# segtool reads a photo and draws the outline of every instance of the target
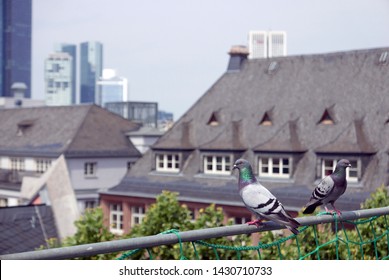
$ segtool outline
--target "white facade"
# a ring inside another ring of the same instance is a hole
[[[103,108],[107,102],[125,102],[129,100],[128,93],[128,80],[123,77],[117,76],[116,70],[112,69],[104,69],[102,77],[97,81],[97,93],[95,102]]]
[[[263,58],[283,56],[287,56],[286,45],[286,32],[282,31],[250,31],[248,37],[249,53],[249,59],[256,58]]]
[[[72,64],[73,58],[67,53],[54,53],[49,56],[45,61],[45,85],[46,105],[52,106],[71,105],[72,103],[72,76]]]
[[[137,158],[68,158],[66,161],[72,186],[75,192],[80,211],[84,211],[87,206],[98,206],[98,195],[97,190],[99,189],[112,187],[120,183],[120,182],[127,172],[129,166],[135,162]],[[4,170],[11,170],[16,166],[12,164],[12,159],[18,158],[18,162],[23,162],[23,164],[18,165],[18,167],[22,166],[22,170],[17,170],[20,172],[34,172],[42,174],[40,165],[42,158],[25,157],[17,156],[19,157],[0,156],[0,168]],[[20,195],[20,192],[0,190],[0,200],[8,200],[4,202],[9,206],[14,206],[19,205],[17,201]],[[85,167],[92,163],[93,163],[95,167],[92,175],[90,172],[86,172]],[[50,160],[51,164],[45,168],[44,173],[57,159],[52,157]]]

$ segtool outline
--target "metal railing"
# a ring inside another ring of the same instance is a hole
[[[181,232],[179,232],[179,237],[176,233],[165,234],[118,240],[67,247],[33,251],[4,255],[0,255],[0,260],[20,260],[24,259],[28,260],[41,259],[45,260],[54,259],[70,259],[124,251],[149,248],[157,246],[175,244],[181,242],[191,242],[213,238],[267,231],[281,229],[285,227],[273,222],[265,222],[261,227],[250,226],[246,224],[203,229]],[[389,215],[389,206],[387,207],[343,212],[341,216],[336,218],[331,215],[311,216],[295,218],[303,226],[307,226],[334,222],[336,221],[348,221],[385,215]]]

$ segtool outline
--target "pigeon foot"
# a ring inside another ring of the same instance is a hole
[[[258,227],[262,224],[261,220],[257,219],[259,220],[256,220],[252,221],[246,223],[249,225],[256,225],[256,227]]]

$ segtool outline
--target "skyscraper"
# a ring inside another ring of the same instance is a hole
[[[55,50],[57,51],[55,52],[61,52],[69,54],[72,58],[72,62],[71,66],[72,70],[71,81],[70,80],[71,86],[71,104],[75,104],[77,103],[76,96],[77,67],[77,46],[73,44],[67,44],[63,43],[56,46]]]
[[[23,82],[27,87],[25,97],[31,98],[31,38],[32,6],[32,0],[0,0],[0,85],[0,96],[12,96],[11,87],[14,82]]]
[[[81,43],[80,66],[80,103],[94,103],[96,98],[97,86],[97,80],[102,76],[103,58],[103,47],[101,43],[97,42],[85,42]]]
[[[72,56],[67,53],[62,52],[58,52],[50,55],[45,61],[45,82],[46,104],[51,106],[68,105],[72,105],[72,96],[73,68],[73,60]]]
[[[102,75],[97,82],[97,93],[95,103],[104,108],[107,102],[119,102],[128,101],[128,83],[127,79],[123,77],[117,76],[115,69],[104,69]]]
[[[264,58],[282,56],[286,56],[287,52],[286,51],[286,32],[282,31],[250,31],[249,34],[249,59],[256,58]]]

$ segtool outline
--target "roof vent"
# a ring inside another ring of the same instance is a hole
[[[386,51],[384,52],[382,52],[379,58],[379,63],[382,64],[386,64],[388,60],[388,52]]]

